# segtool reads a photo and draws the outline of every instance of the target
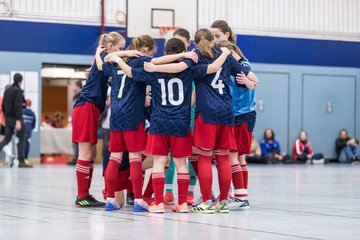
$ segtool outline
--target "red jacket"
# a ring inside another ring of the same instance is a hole
[[[0,125],[5,126],[5,120],[4,115],[2,111],[2,108],[3,96],[0,96]]]
[[[303,142],[299,139],[298,139],[294,142],[292,156],[294,160],[298,159],[298,156],[302,154],[306,146],[308,148],[308,152],[307,157],[309,159],[312,157],[313,153],[312,147],[310,141],[305,142],[305,143]]]

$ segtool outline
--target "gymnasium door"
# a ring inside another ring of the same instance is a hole
[[[354,137],[355,131],[355,110],[356,84],[355,77],[349,76],[318,75],[304,74],[303,79],[302,118],[302,128],[307,131],[315,152],[323,152],[326,158],[336,158],[335,147],[335,141],[341,128],[344,128],[348,130],[350,136]]]
[[[260,82],[256,89],[255,95],[257,102],[257,118],[254,133],[256,140],[261,141],[265,129],[270,128],[274,130],[276,139],[279,140],[282,151],[288,152],[288,136],[289,96],[289,73],[271,72],[255,72]]]

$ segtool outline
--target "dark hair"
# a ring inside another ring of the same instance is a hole
[[[179,28],[175,30],[173,34],[173,38],[176,35],[178,35],[187,39],[187,41],[190,41],[190,35],[189,31],[183,28]]]
[[[185,45],[184,44],[180,39],[176,38],[171,38],[166,42],[165,49],[166,54],[169,55],[181,53],[185,51],[186,51]],[[170,79],[173,78],[177,76],[177,74],[171,73],[165,73],[163,74],[166,79]]]
[[[231,43],[235,43],[235,39],[234,38],[233,33],[227,22],[223,20],[218,20],[212,23],[211,28],[216,28],[220,29],[221,32],[225,34],[228,32],[229,32],[229,36],[228,39]]]
[[[22,83],[23,77],[20,73],[16,73],[13,77],[14,81],[14,84],[18,85],[21,81]]]
[[[344,132],[346,133],[346,137],[348,137],[348,133],[346,129],[341,129],[339,133],[340,136],[341,132],[345,131]]]
[[[180,39],[176,38],[172,38],[168,40],[165,47],[165,51],[167,55],[182,53],[182,52],[186,51],[186,48],[184,44]]]
[[[82,89],[83,85],[81,80],[77,80],[79,81],[76,81],[75,85],[81,89]]]
[[[273,141],[275,138],[275,134],[273,130],[269,128],[270,129],[267,129],[264,131],[263,138],[267,140],[271,140]],[[270,137],[272,138],[268,139],[266,136],[266,132],[269,131],[270,131],[272,136]]]

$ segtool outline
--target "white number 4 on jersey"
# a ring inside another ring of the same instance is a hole
[[[216,74],[213,80],[212,79],[211,85],[214,89],[218,89],[219,90],[219,94],[222,95],[224,93],[223,90],[223,88],[226,86],[223,84],[223,80],[219,79],[221,71],[222,71],[222,68],[220,68],[216,73]]]

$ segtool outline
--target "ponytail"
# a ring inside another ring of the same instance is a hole
[[[222,41],[217,45],[220,47],[225,47],[236,52],[240,57],[242,59],[246,59],[246,58],[242,51],[234,44],[229,41]]]
[[[127,50],[136,50],[140,51],[142,47],[146,47],[151,53],[151,51],[156,52],[156,48],[154,40],[148,35],[142,35],[140,36],[132,39],[132,40]],[[128,62],[129,58],[130,57],[125,57],[123,58],[124,62]]]
[[[198,49],[203,56],[207,58],[215,58],[213,49],[212,42],[214,39],[214,38],[211,32],[207,29],[203,28],[198,30],[195,35],[195,42]]]
[[[200,52],[204,57],[209,58],[214,58],[213,47],[212,47],[210,42],[209,41],[205,39],[201,39],[197,45],[197,47]]]

